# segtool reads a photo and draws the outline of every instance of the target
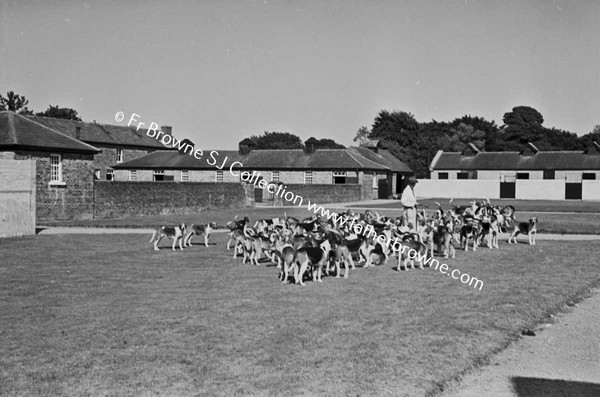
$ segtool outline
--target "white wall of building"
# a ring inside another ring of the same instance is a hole
[[[465,198],[469,199],[478,198],[488,198],[492,199],[499,198],[500,190],[499,180],[441,180],[427,179],[429,180],[420,179],[415,189],[416,196],[420,198],[434,197],[455,198]]]
[[[428,198],[432,197],[449,198],[464,198],[468,199],[479,198],[499,198],[500,190],[500,180],[451,180],[421,179],[415,189],[418,198]],[[546,180],[540,179],[516,180],[515,193],[516,199],[544,200],[565,200],[566,182],[576,182],[571,180],[567,180],[563,179]],[[582,200],[600,200],[600,180],[584,180],[578,179],[582,184]]]
[[[551,180],[535,179],[533,180],[516,180],[516,187],[515,189],[516,199],[529,199],[552,200],[561,200],[565,199],[565,180]]]
[[[583,180],[582,183],[582,200],[600,200],[600,180]]]

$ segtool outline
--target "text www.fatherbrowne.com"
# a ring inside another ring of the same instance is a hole
[[[465,273],[461,273],[458,269],[450,270],[447,264],[441,264],[431,256],[423,256],[401,243],[396,236],[394,240],[383,234],[377,235],[370,224],[365,227],[353,219],[350,225],[345,225],[357,235],[368,233],[367,238],[373,238],[376,242],[400,255],[404,254],[406,250],[409,259],[415,259],[424,266],[429,266],[465,284],[481,290],[483,286],[482,281]],[[229,164],[229,171],[233,176],[238,177],[243,181],[267,191],[272,194],[300,207],[305,203],[303,197],[287,190],[287,186],[268,182],[255,171],[251,173],[247,171],[236,173],[236,169],[244,168],[240,161],[234,161]],[[184,140],[178,140],[172,136],[161,131],[157,123],[151,122],[147,128],[146,135],[157,140],[167,147],[177,149],[192,156],[199,160],[203,159],[204,153],[201,149],[197,149]],[[325,217],[335,225],[342,227],[348,222],[348,218],[341,216],[307,199],[306,209],[319,216]],[[225,169],[228,159],[227,155],[222,161],[218,151],[213,150],[205,160],[207,164],[221,170]],[[140,115],[133,113],[127,125],[131,126],[135,123],[137,131],[146,124],[139,121]],[[115,120],[119,122],[124,121],[125,114],[120,111],[115,114]]]

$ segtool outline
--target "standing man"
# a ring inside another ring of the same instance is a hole
[[[412,176],[408,180],[408,184],[405,188],[402,194],[401,201],[408,223],[412,226],[410,226],[411,231],[416,231],[416,224],[417,214],[416,207],[417,203],[416,196],[414,192],[414,187],[418,181],[416,177]]]

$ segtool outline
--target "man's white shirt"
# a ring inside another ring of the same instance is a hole
[[[409,185],[407,186],[406,186],[402,194],[401,200],[401,204],[406,207],[415,207],[415,206],[417,202],[414,192],[410,185]]]

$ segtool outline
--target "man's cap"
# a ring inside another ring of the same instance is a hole
[[[418,181],[416,177],[412,176],[408,178],[408,182],[409,184],[412,183],[418,183]]]

